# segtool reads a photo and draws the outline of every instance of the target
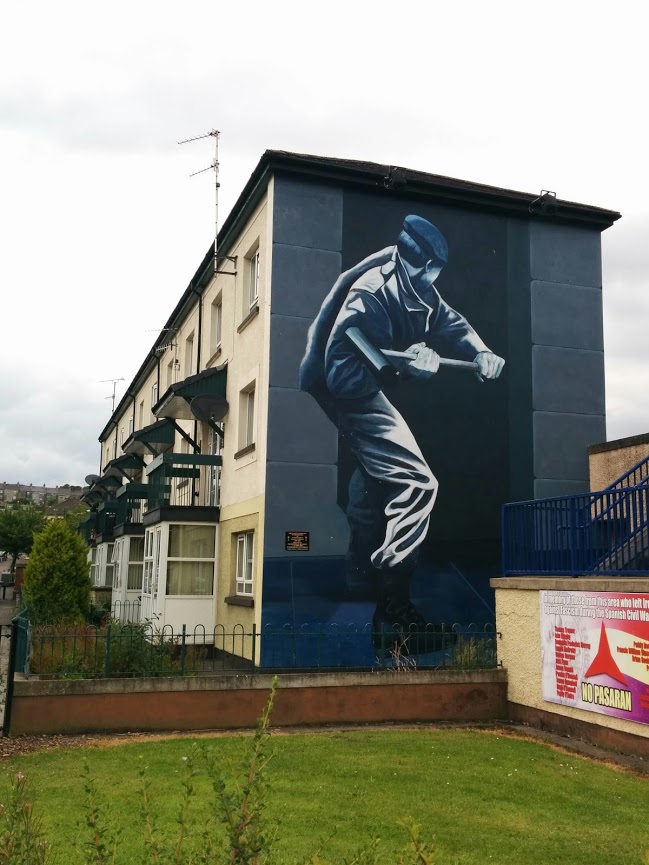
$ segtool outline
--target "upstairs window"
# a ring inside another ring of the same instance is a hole
[[[239,416],[239,450],[249,447],[255,443],[255,386],[254,383],[240,393]]]
[[[259,290],[260,260],[259,248],[247,259],[247,293],[248,309],[251,310],[258,304]]]
[[[193,331],[185,341],[184,364],[184,376],[185,378],[192,375],[194,371],[193,366],[194,336],[194,333]]]
[[[221,349],[222,331],[222,323],[223,313],[221,297],[220,297],[212,303],[211,314],[210,355],[212,355]]]

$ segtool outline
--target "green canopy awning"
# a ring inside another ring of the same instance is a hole
[[[162,419],[133,433],[123,444],[123,451],[127,454],[134,454],[140,456],[147,454],[157,455],[172,449],[175,441],[175,429],[170,420]]]
[[[144,462],[139,456],[133,453],[124,454],[109,462],[106,466],[104,471],[105,475],[115,476],[119,481],[123,477],[131,479],[141,473],[144,467]]]
[[[130,483],[121,487],[116,494],[117,499],[120,499],[124,497],[129,500],[147,499],[148,493],[148,484]]]
[[[116,477],[108,475],[104,475],[91,485],[90,489],[81,496],[81,500],[85,502],[93,509],[101,502],[113,497],[115,489],[121,486],[121,481]]]
[[[227,364],[217,367],[208,369],[200,373],[186,378],[182,381],[170,386],[153,408],[153,412],[157,417],[172,418],[176,420],[195,420],[194,416],[191,412],[190,405],[192,399],[198,396],[207,396],[219,398],[225,400],[226,396],[227,374]]]
[[[99,480],[95,482],[91,488],[94,492],[94,490],[110,492],[121,486],[121,482],[119,478],[112,475],[104,474]]]
[[[80,497],[80,500],[86,503],[93,509],[99,502],[103,500],[105,493],[99,490],[90,489],[82,494]]]

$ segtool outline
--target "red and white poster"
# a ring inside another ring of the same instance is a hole
[[[563,591],[540,591],[543,700],[649,724],[649,594]]]

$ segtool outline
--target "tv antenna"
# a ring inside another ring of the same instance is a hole
[[[177,328],[173,327],[166,327],[168,328],[150,329],[145,330],[145,332],[154,332],[159,334],[168,333],[169,335],[169,341],[156,346],[153,351],[157,356],[163,355],[167,348],[174,348],[174,355],[178,345],[176,340]]]
[[[104,398],[106,399],[112,399],[112,407],[111,414],[114,413],[115,406],[116,392],[116,387],[118,382],[126,380],[122,377],[118,378],[105,380],[100,380],[100,383],[106,383],[110,382],[113,386],[113,390],[112,394]]]
[[[219,190],[220,186],[219,177],[219,146],[220,130],[213,129],[202,135],[179,141],[178,144],[181,145],[208,138],[213,138],[215,145],[215,154],[212,163],[206,167],[190,174],[190,177],[196,176],[207,171],[213,170],[215,174],[215,227],[214,250],[214,274],[222,273],[228,275],[236,276],[236,270],[232,271],[218,271],[218,264],[219,259],[218,252],[219,208]],[[225,256],[220,259],[225,258],[236,266],[236,257],[229,256]]]

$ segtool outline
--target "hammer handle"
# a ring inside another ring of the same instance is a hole
[[[440,366],[445,366],[453,368],[465,369],[471,371],[478,371],[478,363],[472,362],[440,357]],[[380,350],[384,356],[388,358],[392,357],[413,360],[418,356],[411,352],[404,352],[387,349]]]

